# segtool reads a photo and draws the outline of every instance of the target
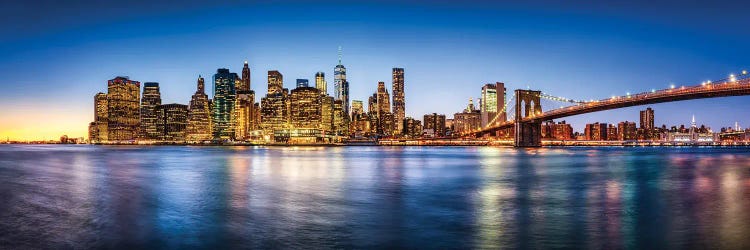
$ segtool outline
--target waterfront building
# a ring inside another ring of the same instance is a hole
[[[140,130],[140,82],[131,80],[127,77],[119,76],[108,81],[107,105],[108,107],[107,131],[108,135],[108,141],[120,142],[123,141],[131,141],[136,139]]]
[[[635,140],[637,139],[636,134],[636,126],[635,122],[624,121],[619,123],[617,128],[618,134],[618,139],[622,141],[629,140]]]
[[[654,129],[654,110],[649,107],[645,110],[640,111],[640,128],[648,130],[650,130]]]
[[[332,134],[335,133],[334,128],[334,98],[330,96],[326,95],[321,95],[321,128],[324,132]]]
[[[614,141],[615,141],[619,139],[619,134],[617,128],[614,124],[609,124],[607,128],[607,140]]]
[[[325,73],[323,72],[317,72],[315,75],[315,84],[316,88],[320,90],[322,96],[323,95],[328,95],[327,90],[327,83],[325,79]]]
[[[346,122],[347,118],[346,119],[346,114],[344,110],[344,100],[334,100],[333,105],[333,127],[336,135],[344,135],[348,134],[348,126]]]
[[[585,135],[586,140],[597,141],[602,141],[607,140],[608,130],[608,124],[606,123],[601,123],[598,122],[590,124],[586,124],[584,133]]]
[[[143,89],[141,101],[140,112],[141,138],[148,140],[157,140],[161,138],[160,134],[157,130],[157,106],[161,105],[161,100],[159,84],[158,82],[145,82],[143,85]]]
[[[254,108],[255,93],[251,90],[237,90],[236,98],[236,102],[234,110],[234,123],[235,127],[234,131],[235,135],[234,138],[237,140],[246,140],[249,136],[250,131],[254,129],[255,123],[254,125],[255,120],[254,117],[255,113]]]
[[[261,128],[267,132],[265,133],[271,133],[275,130],[288,128],[289,115],[288,111],[287,100],[288,96],[284,90],[283,92],[271,94],[267,94],[264,98],[261,99]]]
[[[573,130],[572,126],[564,121],[556,123],[550,121],[542,124],[542,138],[546,139],[559,140],[573,140]]]
[[[378,110],[377,97],[377,93],[372,94],[374,95],[368,97],[368,113],[376,114],[377,115]]]
[[[453,125],[454,133],[461,134],[476,130],[481,128],[481,117],[480,110],[475,109],[474,104],[472,99],[470,97],[469,103],[466,109],[462,112],[454,114],[454,118]]]
[[[498,113],[498,101],[496,85],[494,84],[485,84],[481,90],[480,108],[481,116],[481,126],[486,127],[491,122],[495,119]]]
[[[212,115],[213,135],[214,139],[223,140],[230,140],[234,139],[234,131],[235,127],[234,122],[233,115],[236,102],[236,84],[238,81],[238,77],[236,73],[230,73],[229,69],[222,68],[217,70],[217,72],[214,76],[214,93]]]
[[[444,114],[431,113],[433,114],[427,114],[423,116],[423,133],[427,137],[442,137],[446,135],[446,118]]]
[[[208,97],[205,92],[205,86],[204,79],[199,75],[197,82],[197,89],[191,98],[188,109],[188,118],[186,130],[186,140],[191,141],[206,141],[212,139],[211,111]]]
[[[307,87],[309,87],[309,83],[308,79],[296,79],[296,88]]]
[[[186,130],[188,122],[188,105],[172,103],[174,104],[166,104],[157,106],[156,110],[157,116],[157,130],[159,135],[160,135],[158,139],[165,141],[185,141],[186,137]]]
[[[405,104],[404,81],[404,68],[392,68],[392,80],[393,102],[392,112],[394,117],[394,121],[397,125],[396,130],[395,128],[397,134],[401,134],[403,131],[403,121],[405,117]]]
[[[268,77],[267,75],[268,83],[268,94],[274,94],[281,93],[283,90],[283,76],[280,72],[275,70],[270,70],[272,71],[268,71]]]
[[[403,123],[402,128],[403,128],[402,133],[403,136],[411,138],[418,138],[422,136],[423,130],[422,126],[420,121],[415,119],[411,117],[405,117],[403,121],[401,122]]]
[[[352,111],[351,109],[352,117],[354,117],[355,115],[359,115],[364,114],[364,109],[363,102],[360,100],[353,100],[352,103]]]
[[[94,108],[95,106],[94,115],[94,121],[89,124],[89,142],[93,143],[106,142],[108,137],[107,130],[108,122],[107,124],[108,115],[107,94],[99,92],[94,97]]]
[[[299,87],[292,90],[290,95],[291,109],[290,107],[291,127],[297,129],[305,128],[308,129],[321,129],[322,125],[322,98],[318,89],[311,87]]]

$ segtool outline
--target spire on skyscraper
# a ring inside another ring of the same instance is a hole
[[[342,57],[342,47],[340,46],[338,46],[338,64],[341,65]]]

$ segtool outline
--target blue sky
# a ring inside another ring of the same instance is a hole
[[[157,1],[139,1],[124,3],[59,3],[55,1],[9,3],[0,14],[0,70],[1,80],[0,105],[8,108],[0,110],[0,136],[47,139],[64,134],[84,137],[87,124],[93,117],[93,94],[106,91],[106,80],[124,74],[135,80],[160,82],[163,103],[187,103],[195,88],[195,80],[199,74],[209,79],[217,68],[224,67],[239,73],[244,60],[249,61],[252,72],[252,88],[258,93],[266,93],[266,71],[279,70],[285,77],[285,86],[292,89],[297,78],[314,79],[314,72],[325,71],[332,95],[333,69],[337,60],[337,46],[343,46],[343,62],[348,70],[351,100],[364,100],[375,91],[378,81],[390,82],[391,67],[405,67],[407,115],[421,119],[423,114],[434,112],[451,115],[464,108],[469,98],[478,98],[483,83],[504,81],[509,90],[526,87],[574,99],[597,99],[677,85],[692,85],[708,79],[718,79],[750,67],[750,34],[747,30],[750,18],[743,10],[750,6],[741,2],[682,3],[677,1],[657,2],[632,1],[617,4],[599,1],[531,1],[524,3],[469,1],[435,1],[321,2],[305,1],[217,2],[186,1],[179,6]],[[651,105],[656,111],[656,124],[687,124],[694,113],[697,120],[716,129],[739,122],[743,127],[750,126],[750,112],[745,107],[750,97],[732,97]],[[640,106],[567,118],[579,132],[586,122],[637,121]],[[553,108],[549,102],[542,109]]]

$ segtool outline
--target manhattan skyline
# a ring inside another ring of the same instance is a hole
[[[338,45],[343,49],[342,63],[346,66],[351,100],[364,100],[374,92],[380,80],[390,84],[391,68],[405,68],[406,116],[416,117],[435,112],[450,115],[463,109],[468,98],[477,99],[484,83],[504,82],[509,90],[528,87],[575,99],[600,99],[615,95],[666,88],[670,85],[694,85],[706,80],[719,79],[748,68],[747,34],[736,32],[740,26],[732,12],[740,7],[706,9],[699,5],[686,5],[663,16],[653,10],[670,6],[635,4],[622,10],[610,7],[582,5],[545,7],[542,3],[518,5],[477,2],[472,6],[458,6],[447,3],[430,5],[408,2],[393,6],[386,3],[338,4],[330,3],[319,4],[300,3],[290,8],[265,3],[208,5],[196,3],[165,12],[167,6],[144,8],[141,3],[128,8],[107,6],[75,6],[81,11],[102,9],[133,14],[133,18],[104,18],[95,16],[78,19],[64,15],[60,24],[25,22],[15,14],[5,18],[21,23],[2,28],[2,33],[13,34],[0,40],[0,50],[7,56],[0,60],[0,73],[5,76],[0,104],[9,108],[0,110],[0,137],[24,140],[52,139],[66,134],[72,137],[86,136],[86,125],[93,119],[92,98],[108,80],[122,74],[143,82],[160,82],[162,102],[187,104],[195,90],[195,79],[200,75],[209,76],[219,67],[238,73],[246,59],[251,70],[251,88],[257,93],[266,93],[266,71],[279,70],[285,77],[284,87],[292,89],[296,79],[314,79],[317,71],[326,73],[328,93],[333,95],[334,68],[338,61]],[[744,127],[750,126],[749,112],[741,108],[750,97],[730,97],[717,101],[710,99],[650,105],[660,111],[655,125],[687,124],[691,115],[714,129],[738,123]],[[641,106],[565,118],[578,132],[589,122],[637,121]],[[382,17],[365,17],[366,12],[382,13]],[[11,5],[11,9],[23,13],[28,8]],[[32,28],[24,30],[14,26],[23,24]]]

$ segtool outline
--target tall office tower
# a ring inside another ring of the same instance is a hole
[[[322,122],[321,129],[328,133],[335,133],[333,124],[334,122],[334,98],[330,96],[326,95],[322,95],[321,100],[321,124]]]
[[[484,127],[494,120],[495,120],[498,113],[498,107],[497,103],[498,99],[496,85],[494,84],[487,84],[482,87],[480,104],[481,120],[481,126]]]
[[[108,92],[107,96],[108,116],[107,123],[108,141],[129,141],[137,138],[140,127],[140,82],[131,80],[127,77],[119,76],[108,81]]]
[[[640,111],[640,128],[643,129],[650,130],[654,129],[654,110],[649,107],[645,110]]]
[[[377,110],[379,114],[390,112],[390,95],[384,84],[384,82],[378,82],[377,95],[377,104],[378,108]]]
[[[352,103],[352,107],[351,111],[352,113],[352,117],[359,116],[363,114],[364,114],[363,102],[360,100],[353,100]]]
[[[341,60],[342,55],[341,52],[341,47],[339,47],[338,63],[334,69],[334,78],[335,96],[334,94],[336,100],[342,100],[344,114],[345,113],[348,117],[350,108],[349,107],[349,85],[347,81],[346,72],[346,68],[342,65]]]
[[[426,114],[423,119],[424,121],[423,125],[423,129],[425,133],[428,137],[440,137],[445,136],[446,122],[445,115],[441,114],[431,113],[433,114]]]
[[[251,90],[237,90],[236,95],[237,97],[234,111],[235,139],[238,140],[246,140],[249,136],[249,132],[253,130],[254,124],[254,117],[255,113],[254,108],[255,93]]]
[[[404,68],[392,68],[392,80],[393,102],[392,112],[394,116],[394,121],[396,124],[396,133],[401,134],[403,131],[403,120],[405,117],[405,104],[404,81]]]
[[[251,75],[247,60],[246,62],[245,60],[244,65],[242,71],[242,77],[239,84],[237,84],[236,89],[238,91],[250,91],[251,89],[251,81],[250,79]]]
[[[377,114],[378,107],[377,104],[377,93],[372,94],[374,95],[368,97],[368,113]]]
[[[99,92],[95,96],[95,115],[94,122],[91,123],[89,129],[89,140],[91,143],[106,142],[108,137],[107,130],[108,109],[107,102],[107,94]]]
[[[283,76],[279,71],[273,70],[272,71],[268,71],[268,94],[272,94],[281,93],[283,90]]]
[[[256,130],[260,129],[261,119],[261,115],[260,103],[256,102],[253,106],[253,121],[251,125],[251,130]]]
[[[309,87],[309,83],[308,79],[296,79],[296,88],[305,87]]]
[[[345,122],[346,116],[344,109],[344,105],[343,100],[334,100],[333,105],[333,129],[337,135],[346,135],[348,131],[347,123]]]
[[[231,73],[228,69],[220,68],[214,76],[214,92],[212,116],[213,134],[214,139],[225,140],[230,140],[234,138],[234,125],[233,114],[236,102],[236,81],[238,77],[236,73]]]
[[[316,130],[322,126],[322,105],[320,92],[317,88],[307,87],[299,87],[292,90],[289,97],[290,101],[290,113],[291,127],[297,129],[302,128],[307,129],[315,128]]]
[[[184,141],[186,138],[186,130],[188,122],[188,106],[183,104],[178,104],[175,103],[171,104],[158,105],[156,109],[157,117],[157,129],[160,140],[169,141]]]
[[[271,133],[275,130],[283,129],[288,127],[289,117],[289,104],[287,100],[288,94],[282,88],[279,93],[268,94],[263,98],[261,100],[261,128],[267,132],[265,133]]]
[[[161,105],[160,91],[158,82],[145,82],[144,84],[141,101],[140,120],[141,129],[140,138],[148,140],[159,140],[161,137],[157,130],[157,106]]]
[[[323,72],[317,72],[315,75],[315,87],[320,90],[322,96],[323,95],[327,95],[327,83],[325,79],[325,73]]]
[[[192,96],[189,104],[188,115],[188,120],[186,130],[186,140],[191,141],[204,141],[212,139],[211,111],[208,97],[205,93],[205,86],[204,79],[200,75],[197,81],[197,90]]]

